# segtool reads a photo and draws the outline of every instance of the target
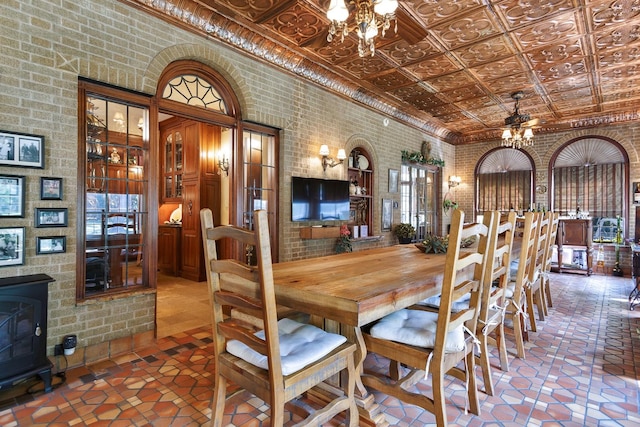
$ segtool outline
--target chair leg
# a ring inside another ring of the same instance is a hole
[[[432,382],[434,405],[434,413],[436,418],[436,422],[437,426],[442,427],[446,427],[447,425],[446,407],[445,403],[444,386],[444,380],[443,375],[445,374],[438,369],[435,369],[439,372],[432,371]]]
[[[507,372],[509,371],[509,366],[508,355],[506,347],[505,333],[504,328],[504,324],[501,322],[499,326],[495,329],[496,335],[496,345],[499,351],[500,365],[502,371]]]
[[[467,367],[468,371],[466,373],[469,379],[468,384],[468,397],[470,408],[471,413],[476,415],[480,415],[480,407],[478,395],[477,384],[475,372],[475,356],[473,351],[469,351],[466,357],[467,361]]]
[[[524,333],[523,316],[516,312],[513,316],[513,326],[515,341],[516,349],[516,353],[517,357],[521,359],[525,359],[524,338]]]
[[[549,278],[546,278],[545,283],[545,292],[547,304],[548,307],[553,307],[551,292],[550,286],[550,282]]]
[[[544,295],[543,285],[541,283],[540,289],[539,287],[534,296],[535,301],[537,305],[538,309],[539,320],[544,321],[546,316],[548,314],[546,305]]]
[[[536,322],[533,308],[534,304],[533,292],[531,288],[527,288],[525,293],[527,302],[527,310],[530,326],[531,331],[537,332]]]
[[[223,422],[224,412],[226,401],[227,380],[223,377],[219,375],[216,375],[214,387],[214,391],[213,396],[211,407],[212,415],[212,427],[223,427]]]
[[[483,378],[485,389],[485,393],[488,395],[493,396],[494,392],[492,380],[492,375],[490,363],[489,359],[488,338],[487,336],[480,336],[480,353],[479,357]]]

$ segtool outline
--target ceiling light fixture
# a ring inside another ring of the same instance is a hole
[[[397,23],[395,12],[398,6],[398,0],[350,0],[349,3],[355,5],[355,31],[359,38],[358,53],[360,57],[365,57],[369,52],[372,57],[375,53],[375,38],[378,34],[378,29],[381,28],[382,35],[384,38],[386,30],[390,28],[392,19],[395,24],[395,31],[397,34]],[[342,43],[349,32],[347,20],[350,15],[344,0],[331,0],[327,14],[327,18],[331,21],[327,41],[331,42],[336,35],[340,35]]]
[[[513,114],[505,119],[505,125],[508,127],[503,131],[501,147],[511,147],[515,149],[519,149],[523,147],[533,146],[533,131],[529,127],[522,129],[521,126],[530,120],[530,114],[521,114],[519,110],[519,100],[523,98],[524,94],[522,91],[511,93],[511,97],[515,100],[515,106]]]

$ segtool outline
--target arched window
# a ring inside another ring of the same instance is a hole
[[[478,213],[490,210],[498,210],[503,212],[514,210],[519,212],[537,208],[533,190],[534,163],[526,152],[509,148],[498,148],[486,154],[478,163],[476,167],[476,208]]]
[[[586,211],[593,220],[595,241],[612,242],[617,230],[605,233],[599,227],[603,224],[615,224],[618,215],[622,218],[622,234],[626,235],[628,204],[629,178],[629,162],[627,153],[618,143],[608,138],[588,136],[571,140],[558,149],[551,159],[549,166],[552,196],[552,208],[562,214],[574,213],[578,209],[582,212]]]

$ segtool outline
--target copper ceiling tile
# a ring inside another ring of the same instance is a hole
[[[448,2],[444,1],[430,0],[404,0],[405,6],[416,13],[424,23],[427,28],[433,27],[441,22],[454,19],[465,13],[485,6],[482,0],[461,0]]]
[[[411,45],[402,39],[396,43],[379,48],[378,51],[387,56],[397,64],[402,65],[416,62],[440,53],[440,49],[439,51],[428,38],[414,45]]]
[[[635,20],[640,17],[640,1],[636,0],[618,0],[614,1],[608,0],[594,0],[586,3],[587,6],[586,11],[590,17],[589,23],[594,31],[600,31],[607,27],[616,27],[622,24],[627,24]]]
[[[462,69],[446,55],[441,54],[414,64],[406,66],[406,70],[410,73],[422,80],[426,80],[430,78],[454,72]]]
[[[391,90],[398,87],[405,86],[413,81],[411,80],[401,73],[396,71],[384,74],[378,74],[366,79],[368,81],[379,88],[385,91]]]
[[[576,24],[578,11],[571,11],[553,17],[547,20],[516,29],[513,33],[524,50],[529,51],[550,45],[562,44],[569,40],[574,40],[581,36],[580,27]]]
[[[443,91],[442,93],[446,98],[449,102],[456,103],[460,101],[475,98],[479,98],[485,96],[486,94],[482,88],[478,85],[470,85],[468,86],[460,87],[447,91]]]
[[[428,84],[436,89],[440,92],[454,89],[460,86],[466,86],[471,85],[477,82],[465,71],[460,71],[453,73],[425,80]]]
[[[564,63],[539,65],[534,68],[537,75],[543,83],[549,80],[560,79],[585,73],[586,71],[585,63],[583,59],[572,59],[574,60],[562,62]]]
[[[408,100],[412,98],[423,97],[432,97],[437,98],[435,94],[432,93],[420,84],[412,84],[412,85],[401,87],[387,91],[390,94],[399,99]]]
[[[467,67],[473,67],[481,64],[495,61],[508,56],[512,56],[515,52],[510,41],[507,37],[501,35],[452,51],[456,56],[460,58]]]
[[[487,64],[485,64],[470,68],[470,71],[483,80],[491,81],[505,76],[519,74],[527,71],[526,67],[518,57],[514,56],[506,58]],[[518,90],[517,87],[512,90]]]
[[[502,31],[497,23],[492,17],[485,7],[456,18],[454,21],[450,21],[430,28],[433,32],[446,47],[451,50],[467,45],[501,33]]]
[[[570,10],[574,8],[572,0],[530,0],[526,1],[514,0],[506,0],[508,1],[497,2],[496,6],[505,18],[508,24],[509,28],[515,28],[527,25],[543,20],[546,22],[550,21],[552,17],[564,11]]]
[[[560,43],[550,45],[536,49],[527,51],[526,56],[531,60],[532,64],[552,64],[586,56],[579,38],[566,40]]]

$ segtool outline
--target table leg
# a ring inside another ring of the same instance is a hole
[[[373,394],[367,391],[361,380],[361,376],[365,359],[367,354],[366,347],[360,327],[354,327],[354,338],[358,348],[355,356],[356,370],[359,374],[356,380],[356,389],[355,393],[360,417],[360,425],[387,427],[389,424],[381,410],[380,405],[376,403]]]

